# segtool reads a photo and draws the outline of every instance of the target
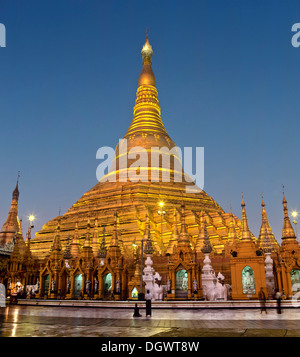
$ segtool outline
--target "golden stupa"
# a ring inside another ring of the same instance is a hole
[[[126,160],[129,168],[135,159],[129,159],[128,155],[120,154],[120,143],[116,147],[114,160],[108,173],[91,189],[87,192],[64,214],[46,223],[31,242],[32,255],[42,260],[49,254],[57,225],[60,220],[60,239],[63,250],[69,243],[74,254],[78,248],[83,246],[87,230],[91,231],[91,243],[95,257],[99,250],[103,227],[105,227],[106,241],[108,246],[114,231],[114,214],[118,216],[118,230],[120,246],[125,257],[131,258],[133,254],[132,246],[134,242],[138,244],[143,238],[147,216],[150,220],[151,231],[155,252],[162,257],[172,249],[172,237],[181,218],[181,205],[184,204],[186,228],[191,245],[194,249],[200,251],[202,244],[199,240],[205,220],[207,227],[207,231],[215,254],[221,254],[224,250],[226,243],[230,238],[230,229],[233,225],[237,237],[241,236],[242,223],[238,218],[222,209],[213,198],[202,190],[186,190],[187,184],[193,189],[194,183],[185,181],[175,182],[174,177],[178,171],[180,159],[176,152],[176,145],[167,132],[162,122],[155,77],[152,68],[152,59],[153,51],[147,36],[141,52],[143,60],[143,66],[138,81],[138,86],[132,121],[125,135],[127,153],[133,148],[142,146],[148,153],[148,159],[139,166],[139,179],[136,183],[128,179],[128,169],[120,166],[120,160]],[[161,163],[155,165],[151,160],[150,151],[152,147],[174,149],[169,169],[162,168]],[[170,175],[170,182],[164,182],[162,178],[166,174]],[[159,202],[163,202],[163,217],[159,212]],[[157,179],[154,183],[150,177],[153,172],[157,173]],[[252,240],[256,239],[251,233]]]
[[[249,229],[244,197],[241,202],[242,221],[231,213],[225,213],[212,197],[202,190],[184,173],[178,148],[167,132],[162,122],[155,77],[152,68],[153,51],[147,36],[142,50],[143,66],[139,79],[132,121],[123,139],[118,142],[110,168],[94,187],[87,192],[63,214],[46,223],[31,241],[31,227],[24,241],[18,215],[19,192],[17,183],[8,217],[0,232],[0,281],[11,291],[19,287],[39,283],[36,298],[64,299],[111,299],[114,294],[116,300],[136,299],[138,290],[141,298],[145,288],[145,282],[141,278],[144,255],[152,258],[153,266],[161,278],[159,283],[165,287],[165,299],[207,299],[209,294],[207,279],[217,272],[221,273],[220,279],[230,287],[227,294],[234,300],[258,298],[261,287],[269,299],[273,297],[275,289],[286,293],[290,299],[300,285],[300,248],[288,214],[287,202],[283,194],[284,221],[281,246],[277,243],[268,220],[265,203],[262,198],[262,219],[258,240]],[[183,276],[188,282],[183,285]]]

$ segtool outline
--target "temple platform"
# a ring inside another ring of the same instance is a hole
[[[18,305],[26,306],[69,307],[114,308],[133,309],[136,302],[140,308],[145,308],[145,301],[132,300],[124,301],[112,301],[90,300],[67,300],[45,299],[19,299],[17,302]],[[155,309],[227,309],[260,308],[261,304],[259,300],[240,300],[218,301],[209,301],[173,300],[171,301],[152,301],[152,308]],[[300,307],[300,303],[292,300],[281,301],[281,308],[291,308]],[[266,305],[267,308],[276,308],[277,304],[276,300],[267,300]]]

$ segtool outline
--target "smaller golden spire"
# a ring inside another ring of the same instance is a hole
[[[118,234],[117,225],[118,227],[118,216],[117,212],[115,212],[114,217],[114,225],[112,237],[110,247],[119,247]]]
[[[57,223],[56,231],[55,234],[52,246],[52,251],[61,251],[60,235],[60,231],[61,217],[59,216]]]
[[[284,192],[283,193],[283,201],[284,219],[284,223],[282,231],[282,240],[286,240],[287,239],[291,240],[296,240],[296,236],[288,215],[287,200],[286,200]],[[284,186],[283,187],[284,189]]]
[[[83,248],[91,248],[90,243],[90,226],[91,228],[90,221],[90,215],[88,214],[87,230],[85,239],[84,243]]]
[[[197,253],[200,253],[202,248],[204,244],[205,234],[205,218],[203,209],[200,213],[200,223],[198,229],[198,235],[197,237],[195,249]]]
[[[242,192],[242,200],[241,204],[242,210],[242,241],[251,241],[251,234],[249,228],[248,223],[245,206],[246,206],[244,200],[244,196]]]
[[[168,244],[167,251],[168,254],[172,254],[174,246],[176,246],[178,242],[179,232],[178,234],[177,217],[177,213],[176,208],[174,208],[173,215],[173,232]]]
[[[103,226],[103,230],[102,239],[99,252],[98,253],[98,257],[104,259],[105,259],[107,253],[105,237],[105,226]]]
[[[204,240],[203,245],[201,249],[201,250],[203,254],[208,254],[212,252],[212,247],[210,243],[210,241],[207,230],[207,224],[205,219],[204,224]]]
[[[78,234],[78,213],[77,211],[76,216],[75,226],[73,238],[70,246],[71,252],[71,254],[75,257],[79,256],[80,252],[80,244]]]
[[[268,219],[264,201],[263,194],[261,194],[262,200],[261,207],[262,205],[262,222],[258,239],[258,243],[260,247],[264,250],[266,249],[270,249],[273,251],[275,251],[278,245],[272,230],[269,222]]]
[[[14,200],[18,201],[19,195],[19,187],[18,189],[20,175],[20,171],[19,170],[18,174],[16,186],[14,191],[13,192],[13,200]]]
[[[179,241],[180,242],[190,243],[186,226],[185,217],[185,207],[184,203],[182,203],[181,208],[181,229],[178,242]]]

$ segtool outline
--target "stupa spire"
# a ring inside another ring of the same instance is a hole
[[[198,236],[196,242],[196,244],[195,249],[197,253],[200,253],[203,246],[204,245],[206,224],[205,223],[204,211],[201,211],[200,216],[200,222]]]
[[[88,217],[87,228],[86,236],[85,239],[84,243],[83,248],[91,248],[90,241],[90,217]]]
[[[70,245],[71,254],[75,257],[79,256],[80,252],[80,244],[78,234],[78,214],[77,212],[76,217],[74,233],[72,241]]]
[[[211,253],[212,249],[209,238],[207,230],[207,224],[205,219],[204,222],[204,236],[203,245],[201,249],[201,250],[203,254],[207,254]]]
[[[114,225],[112,237],[110,245],[110,247],[119,247],[118,236],[117,225],[118,221],[118,217],[116,212],[115,211],[114,218]]]
[[[133,110],[134,116],[131,124],[124,138],[128,138],[132,135],[135,135],[140,132],[151,134],[150,133],[167,136],[166,137],[171,141],[161,120],[161,111],[158,99],[158,93],[156,87],[156,80],[152,68],[152,58],[153,52],[152,47],[149,42],[148,33],[147,34],[145,43],[141,51],[143,62],[143,66],[138,81],[138,87],[135,105]]]
[[[258,243],[261,248],[264,249],[268,246],[268,247],[271,246],[272,250],[276,250],[277,244],[276,240],[267,217],[267,212],[266,212],[264,199],[262,193],[262,204],[261,202],[262,210],[262,222],[258,239]]]
[[[143,67],[140,75],[138,81],[138,85],[139,87],[145,85],[150,85],[155,87],[156,85],[156,80],[154,74],[152,70],[152,65],[151,67],[152,61],[153,49],[149,42],[148,34],[148,30],[146,36],[146,40],[144,45],[141,51],[141,53],[143,61]]]
[[[145,42],[141,51],[143,62],[142,69],[138,81],[138,86],[135,104],[133,110],[133,119],[123,139],[118,144],[115,150],[115,156],[108,174],[104,176],[101,180],[105,181],[110,179],[123,182],[128,181],[128,169],[133,163],[137,164],[136,159],[127,157],[131,150],[141,157],[138,162],[139,170],[138,179],[145,181],[155,180],[155,182],[162,181],[162,175],[173,180],[175,172],[181,174],[182,170],[181,159],[175,144],[167,133],[161,118],[161,110],[159,105],[158,94],[156,87],[156,80],[152,68],[152,59],[153,51],[147,32]],[[162,160],[155,160],[150,153],[152,148],[159,148],[169,149],[162,154]],[[165,160],[170,163],[170,168],[162,169],[162,163]],[[142,153],[140,154],[140,147],[143,147]],[[168,151],[172,149],[172,153]]]
[[[178,241],[180,243],[188,243],[190,246],[190,242],[186,226],[185,217],[185,207],[184,203],[182,203],[181,208],[181,229]]]
[[[60,234],[60,226],[61,220],[60,215],[57,223],[57,225],[56,230],[52,247],[52,251],[61,251]]]
[[[284,223],[282,231],[282,240],[296,240],[296,238],[294,230],[290,221],[290,219],[288,215],[287,200],[286,200],[284,192],[283,193],[283,199],[282,204],[283,202],[284,219]]]
[[[92,247],[94,256],[97,256],[98,254],[99,249],[99,245],[98,228],[98,217],[95,218],[95,219],[93,235],[92,242]]]
[[[6,243],[12,243],[15,237],[17,235],[15,234],[22,235],[20,222],[18,216],[18,211],[19,189],[19,180],[20,174],[18,171],[18,176],[16,186],[12,194],[12,200],[10,210],[7,218],[1,229],[0,234],[0,245],[4,245]]]
[[[176,208],[174,208],[173,215],[173,232],[168,244],[167,251],[167,253],[172,254],[174,246],[178,243],[178,238],[179,236],[177,222],[177,213]]]
[[[152,243],[151,237],[151,233],[150,220],[148,216],[147,219],[145,226],[145,231],[144,236],[145,244],[144,251],[146,255],[150,255],[154,253],[154,249]]]
[[[18,185],[19,185],[20,172],[18,172],[18,174],[16,186],[14,191],[13,192],[13,197],[12,195],[13,200],[14,200],[18,201],[19,197],[19,189]]]
[[[98,256],[99,258],[104,260],[106,256],[107,252],[106,246],[105,235],[105,226],[103,226],[102,240],[101,243],[100,248],[98,254]]]
[[[241,237],[242,241],[250,241],[252,240],[251,235],[249,228],[248,223],[245,206],[244,196],[242,192],[242,200],[241,204],[242,210],[242,233]]]

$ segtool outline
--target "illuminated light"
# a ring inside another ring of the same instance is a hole
[[[159,205],[161,208],[164,206],[164,202],[162,201],[161,202],[160,200]]]
[[[30,215],[29,217],[29,221],[32,223],[35,219],[35,216],[34,215]]]
[[[298,214],[298,212],[296,211],[292,211],[291,214],[293,218],[297,218]]]

